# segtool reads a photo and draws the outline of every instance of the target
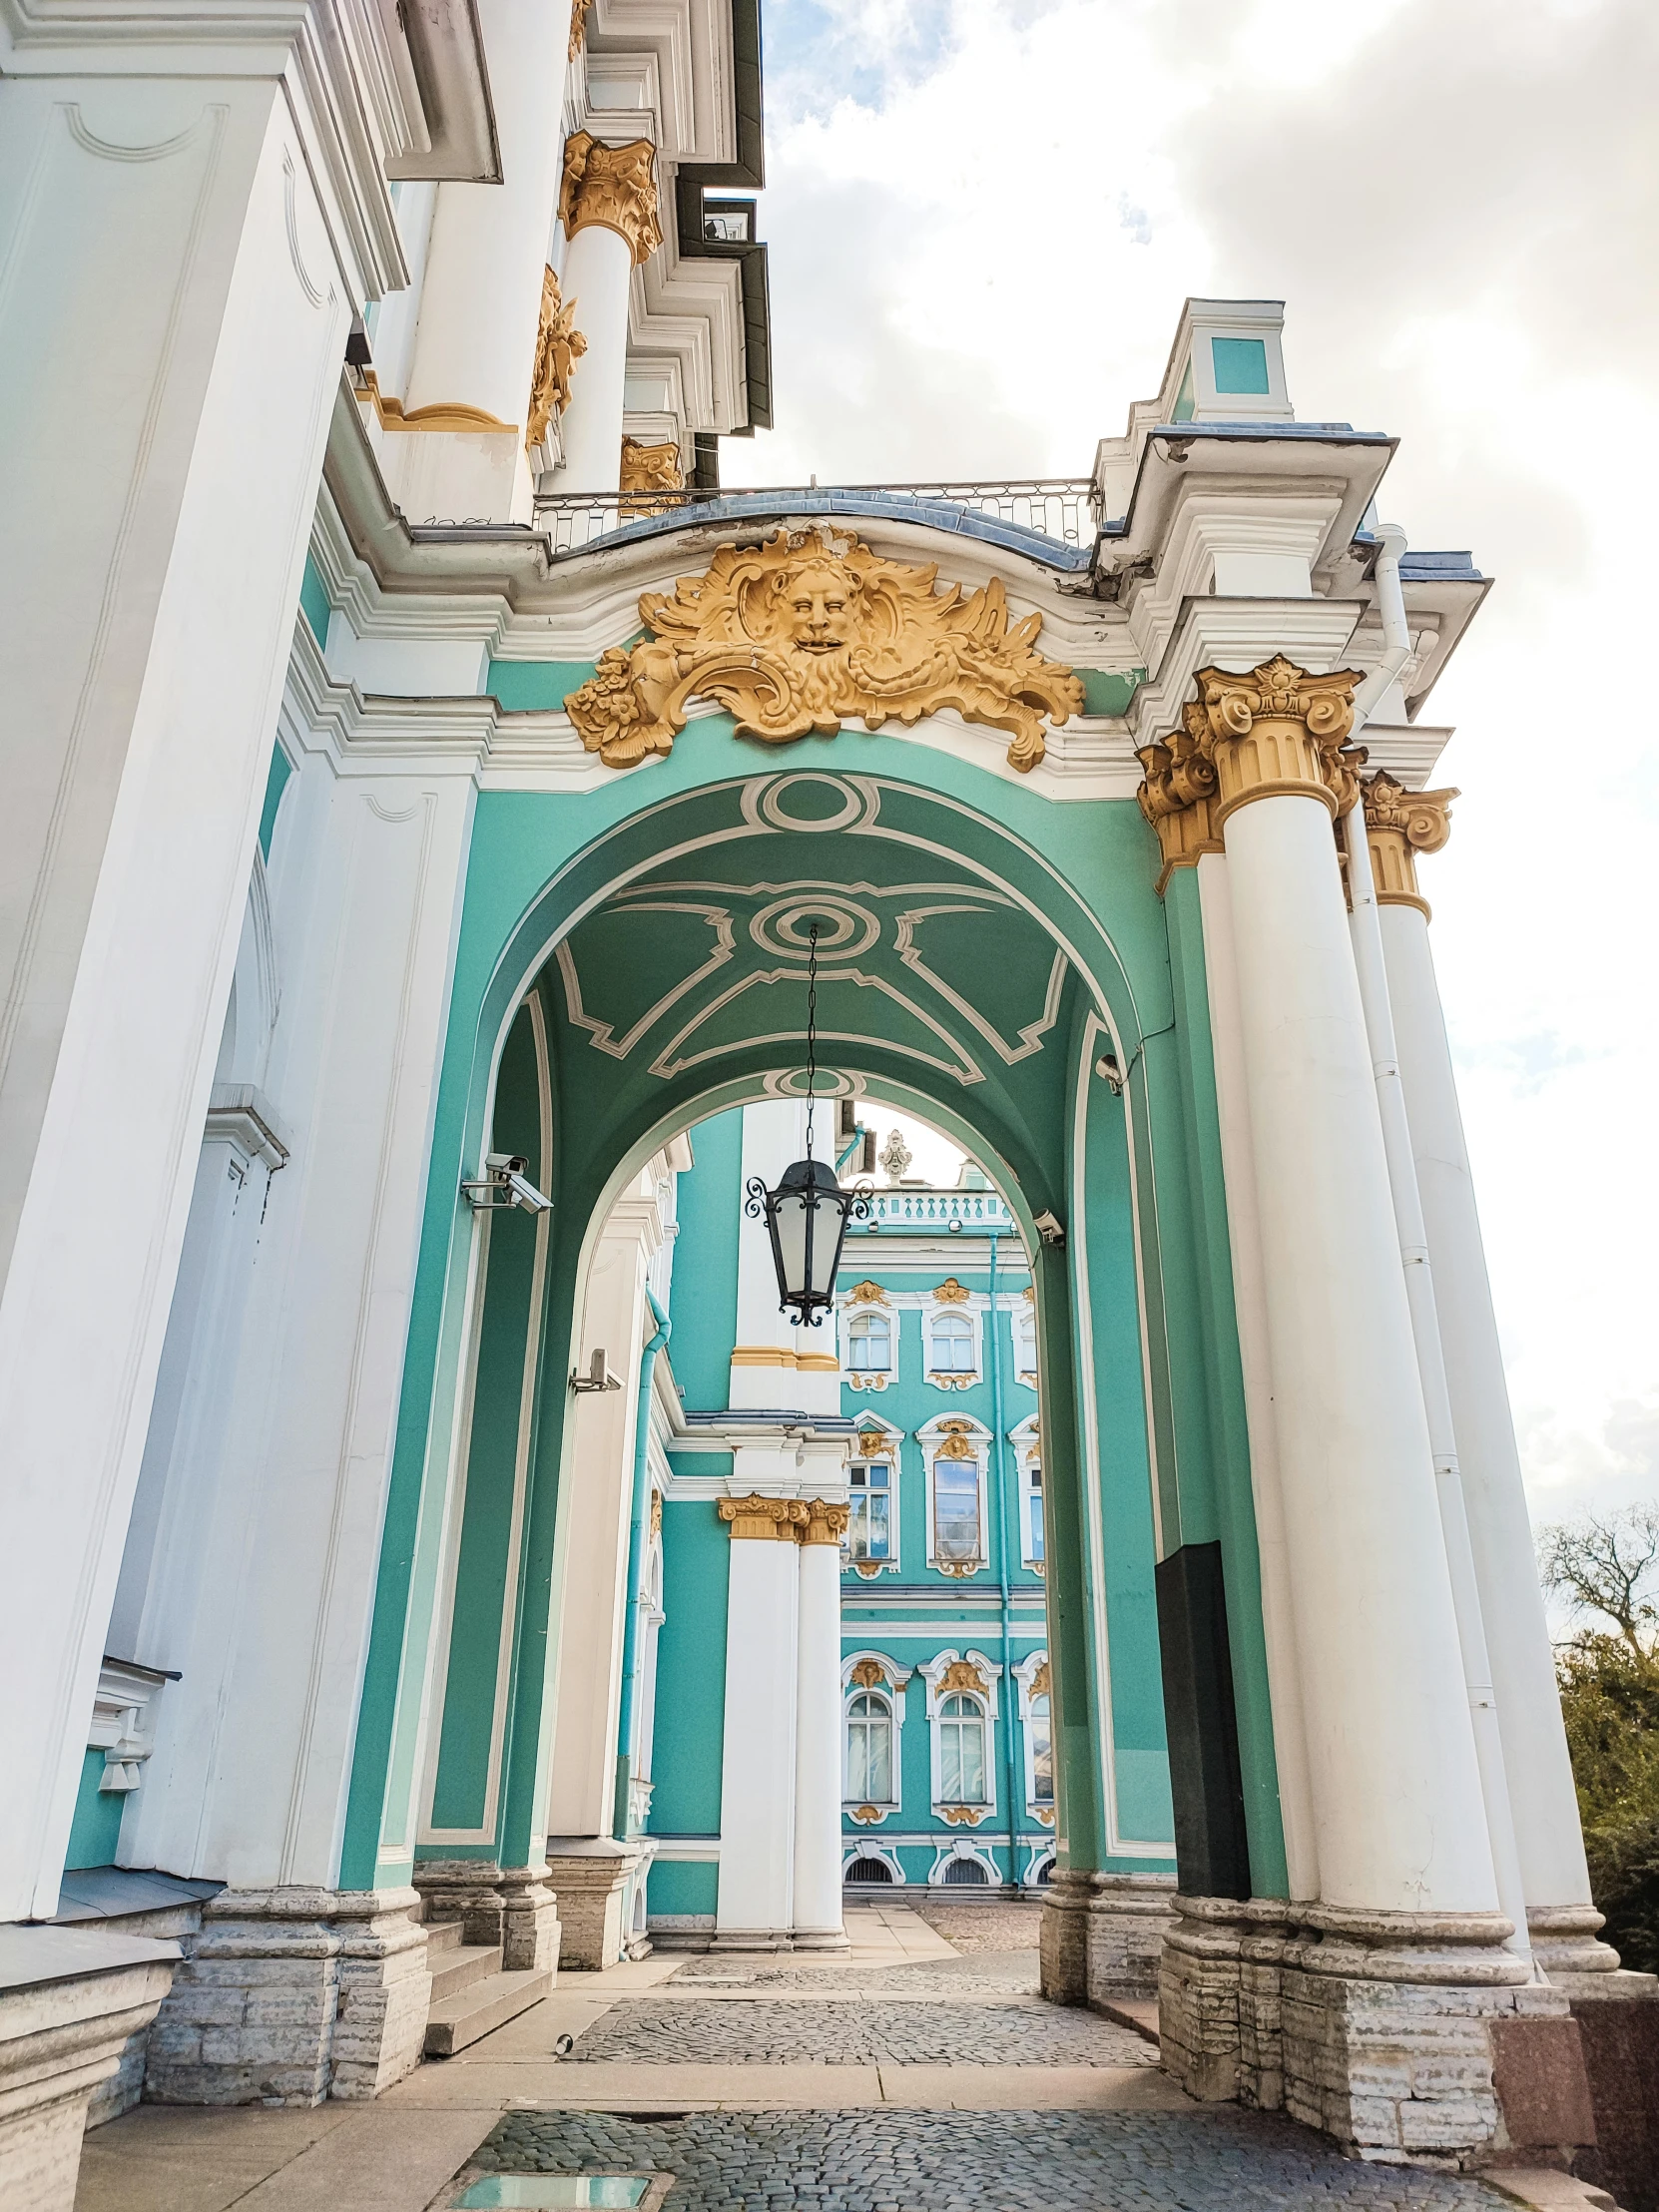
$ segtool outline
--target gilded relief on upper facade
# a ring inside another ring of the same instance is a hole
[[[671,750],[693,694],[714,700],[732,712],[739,732],[777,744],[835,731],[853,718],[872,731],[895,719],[906,726],[944,708],[1010,733],[1009,764],[1026,772],[1044,758],[1046,719],[1060,725],[1083,708],[1082,686],[1072,672],[1034,651],[1041,615],[1010,624],[1002,584],[995,578],[965,599],[959,584],[937,589],[935,566],[910,566],[880,557],[850,534],[841,542],[823,529],[779,533],[764,546],[720,548],[703,576],[680,579],[673,594],[646,593],[640,600],[641,621],[653,635],[631,648],[606,651],[593,677],[564,703],[585,747],[618,769]]]
[[[576,300],[562,300],[558,276],[549,266],[544,271],[541,308],[525,439],[527,450],[542,443],[555,416],[563,412],[570,402],[574,364],[587,350],[587,337],[573,325]]]

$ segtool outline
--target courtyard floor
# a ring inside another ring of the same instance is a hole
[[[1191,2102],[1158,2067],[1155,2047],[1133,2026],[1046,2004],[1036,1993],[1035,1907],[989,1905],[850,1909],[851,1951],[833,1959],[660,1955],[598,1975],[564,1974],[544,2002],[452,2059],[428,2062],[373,2105],[329,2104],[312,2111],[141,2107],[88,2136],[75,2212],[439,2212],[495,2175],[497,2202],[539,2204],[528,2176],[655,2175],[647,2206],[678,2212],[1500,2212],[1517,2201],[1564,2212],[1599,2201],[1561,2177],[1504,2175],[1504,2187],[1422,2169],[1374,2167],[1343,2159],[1292,2122]]]

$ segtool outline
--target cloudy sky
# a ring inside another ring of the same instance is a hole
[[[1659,1200],[1655,965],[1659,955],[1659,716],[1647,570],[1659,440],[1655,248],[1659,235],[1659,12],[1637,0],[766,0],[768,148],[777,430],[724,448],[727,479],[779,483],[1087,473],[1097,437],[1122,432],[1129,403],[1156,390],[1184,294],[1284,296],[1290,392],[1300,415],[1392,431],[1403,440],[1379,505],[1421,548],[1468,547],[1498,585],[1432,699],[1431,719],[1458,727],[1438,780],[1462,789],[1451,847],[1423,866],[1535,1520],[1659,1494]]]

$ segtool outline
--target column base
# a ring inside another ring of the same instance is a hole
[[[465,1943],[501,1947],[503,1970],[557,1970],[561,1938],[557,1897],[544,1879],[547,1869],[500,1869],[493,1861],[417,1861],[413,1877],[427,1923],[461,1922]]]
[[[177,1943],[41,1926],[22,1926],[0,1931],[0,2206],[17,2209],[72,2205],[90,2100],[95,2090],[116,2073],[129,2040],[153,2022],[178,1968]]]
[[[794,1950],[803,1952],[830,1953],[845,1952],[851,1948],[850,1940],[843,1930],[797,1930],[792,1932],[791,1944]]]
[[[646,1955],[651,1945],[635,1928],[635,1905],[656,1848],[643,1838],[620,1842],[607,1838],[548,1838],[546,1845],[549,1878],[556,1887],[560,1909],[558,1964],[573,1970],[600,1971],[628,1957]]]
[[[1088,1952],[1090,1905],[1093,1893],[1094,1875],[1084,1870],[1060,1869],[1053,1874],[1039,1924],[1039,1984],[1042,1994],[1052,2002],[1085,2006],[1089,1996]]]
[[[1518,2148],[1563,2153],[1595,2140],[1581,2043],[1564,1992],[1528,1979],[1525,1961],[1501,1947],[1509,1925],[1496,1917],[1351,1912],[1319,1905],[1178,1898],[1161,1967],[1160,2024],[1164,2063],[1191,2095],[1286,2111],[1367,2161],[1473,2167]]]
[[[1094,1874],[1087,1910],[1086,1956],[1087,2001],[1092,2005],[1118,1997],[1155,1997],[1159,1988],[1159,1962],[1164,1939],[1174,1920],[1175,1876]]]
[[[1557,1908],[1528,1908],[1527,1915],[1528,1934],[1534,1958],[1552,1985],[1569,1988],[1573,1993],[1595,1994],[1607,1977],[1625,1979],[1617,1950],[1597,1937],[1605,1919],[1591,1904]],[[1659,1987],[1659,1979],[1650,1975],[1628,1977]],[[1608,1993],[1639,1993],[1629,1987]]]
[[[351,1894],[297,1886],[222,1893],[207,1904],[194,1955],[183,1965],[150,2033],[145,2086],[146,2100],[170,2103],[313,2106],[326,2098],[369,2099],[412,2070],[420,2058],[430,1995],[423,1929],[410,1916],[421,1900],[413,1889]]]

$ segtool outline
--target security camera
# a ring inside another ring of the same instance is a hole
[[[586,1374],[573,1369],[570,1378],[570,1388],[578,1393],[616,1391],[623,1387],[622,1382],[609,1367],[605,1348],[595,1348],[591,1355],[589,1368]]]
[[[1045,1210],[1034,1217],[1035,1226],[1043,1243],[1053,1246],[1063,1246],[1065,1242],[1065,1229],[1052,1212]]]
[[[528,1164],[526,1156],[491,1153],[485,1157],[485,1178],[463,1181],[461,1188],[473,1210],[499,1210],[517,1207],[535,1214],[552,1211],[553,1201],[528,1181],[524,1171]]]

